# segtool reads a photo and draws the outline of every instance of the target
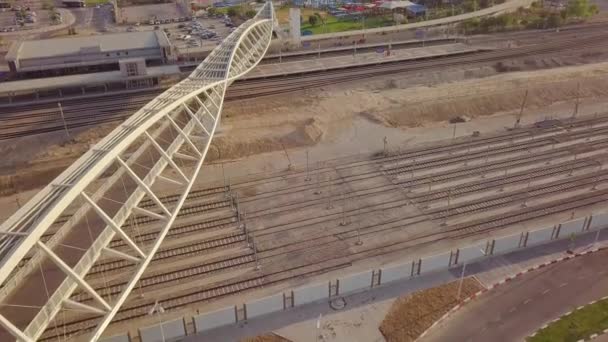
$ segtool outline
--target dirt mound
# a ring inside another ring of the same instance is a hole
[[[526,103],[526,109],[538,108],[565,101],[574,103],[577,96],[580,83],[580,100],[582,101],[608,95],[608,68],[587,72],[577,72],[575,68],[564,68],[571,69],[561,73],[549,72],[525,72],[489,77],[482,80],[472,80],[456,82],[430,87],[414,87],[400,92],[398,99],[399,105],[374,114],[376,120],[397,126],[418,127],[430,122],[446,121],[455,116],[464,115],[474,117],[519,110],[525,91],[529,91]],[[397,98],[397,94],[386,94],[391,98]]]
[[[292,342],[284,338],[273,333],[268,333],[270,334],[261,335],[256,337],[243,339],[239,342]]]

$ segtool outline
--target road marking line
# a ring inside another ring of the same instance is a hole
[[[563,284],[559,285],[560,288],[565,286],[568,284],[566,283],[561,283]]]
[[[549,291],[550,293],[550,289],[547,289],[545,290],[540,294],[544,295],[548,293]]]

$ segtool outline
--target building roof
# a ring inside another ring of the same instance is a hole
[[[426,12],[426,7],[422,5],[418,4],[414,4],[412,5],[407,7],[407,11],[411,12],[412,13],[417,14]]]
[[[167,46],[168,42],[164,32],[150,31],[136,32],[63,38],[59,38],[40,40],[32,40],[15,43],[19,46],[12,46],[7,56],[6,60],[15,59],[27,59],[51,57],[75,55],[89,51],[96,52],[105,52],[140,49],[151,48],[157,48],[163,46]]]
[[[415,4],[409,1],[387,1],[378,6],[381,8],[388,9],[392,10],[398,8],[407,8],[408,6],[415,5]]]

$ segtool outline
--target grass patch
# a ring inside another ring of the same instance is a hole
[[[85,3],[87,7],[93,6],[105,4],[109,2],[109,0],[85,0]]]
[[[608,300],[602,300],[586,306],[579,310],[574,311],[570,314],[557,321],[550,324],[544,329],[539,330],[535,336],[527,339],[528,342],[575,342],[579,340],[584,339],[595,333],[600,334],[603,330],[608,328]]]
[[[314,26],[311,26],[307,21],[309,17],[305,17],[304,22],[301,27],[301,31],[308,30],[314,34],[318,34],[348,31],[388,26],[393,25],[393,21],[391,19],[384,17],[374,17],[366,18],[364,22],[360,20],[353,21],[351,20],[343,20],[339,21],[334,17],[328,15],[325,19],[325,25],[322,25],[320,22]]]
[[[328,17],[329,15],[325,12],[321,10],[308,8],[300,8],[300,14],[304,21],[303,26],[307,21],[309,16],[314,15],[314,13],[319,13],[323,17]],[[289,24],[289,8],[287,5],[276,10],[275,12],[279,22],[279,24]]]

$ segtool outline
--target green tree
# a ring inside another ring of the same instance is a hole
[[[547,27],[552,28],[556,28],[560,26],[561,26],[563,21],[561,16],[558,14],[552,13],[547,19]]]
[[[323,16],[320,15],[320,13],[316,12],[315,11],[314,16],[315,16],[319,19],[317,20],[320,21],[322,25],[325,25],[325,21],[323,17]]]
[[[229,7],[227,11],[227,15],[230,17],[234,17],[238,15],[236,8],[232,7]]]
[[[248,18],[252,18],[256,15],[256,11],[254,10],[248,10],[245,12],[245,16]]]
[[[588,0],[569,0],[566,10],[569,17],[586,18],[590,17],[593,14],[591,10],[591,6]]]
[[[213,15],[217,14],[217,9],[214,7],[210,7],[206,9],[208,14],[213,16]]]
[[[314,27],[318,22],[318,17],[314,15],[310,15],[312,16],[309,16],[308,21],[310,25]]]

